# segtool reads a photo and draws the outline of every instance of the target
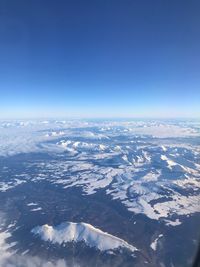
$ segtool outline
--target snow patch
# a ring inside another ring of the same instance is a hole
[[[162,236],[163,238],[163,234],[161,234],[151,243],[150,247],[155,251],[157,250],[158,242],[158,241]]]

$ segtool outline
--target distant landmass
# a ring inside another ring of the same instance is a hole
[[[49,267],[53,266],[62,267],[182,267],[191,267],[199,243],[200,203],[200,122],[195,120],[63,120],[9,120],[0,122],[0,267]]]

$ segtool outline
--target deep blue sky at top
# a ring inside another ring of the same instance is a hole
[[[170,0],[166,1],[162,0],[64,0],[0,0],[0,117],[35,117],[50,116],[92,116],[149,117],[200,116],[200,2],[192,0]]]

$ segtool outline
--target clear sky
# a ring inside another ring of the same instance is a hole
[[[189,0],[73,0],[0,0],[0,118],[73,116],[80,117],[199,117],[200,111],[200,1]]]

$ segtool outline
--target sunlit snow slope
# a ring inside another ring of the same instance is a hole
[[[35,227],[31,232],[40,236],[42,240],[60,244],[67,242],[79,242],[83,241],[90,247],[94,247],[102,251],[113,250],[119,248],[127,248],[133,252],[137,250],[135,247],[129,244],[125,241],[117,237],[110,234],[106,233],[95,227],[89,224],[81,222],[80,223],[66,222],[54,227],[47,225],[39,226]]]

